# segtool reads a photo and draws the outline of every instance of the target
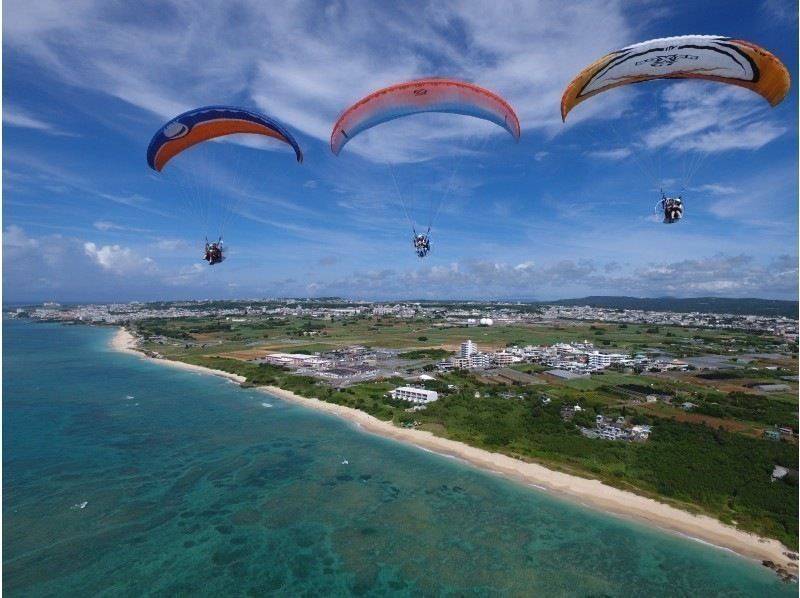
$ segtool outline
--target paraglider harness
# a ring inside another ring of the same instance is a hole
[[[217,242],[209,243],[206,237],[205,250],[205,255],[204,260],[208,261],[209,265],[214,265],[220,263],[224,260],[223,249],[223,244],[221,236]]]
[[[430,252],[431,246],[429,236],[430,227],[424,234],[417,234],[415,229],[413,229],[414,237],[413,239],[414,249],[419,258],[423,258]]]
[[[675,197],[668,197],[662,192],[662,198],[657,205],[663,213],[664,218],[663,222],[670,224],[677,222],[683,217],[683,205],[681,196]]]

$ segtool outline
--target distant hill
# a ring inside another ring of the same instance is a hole
[[[607,296],[591,296],[583,298],[558,300],[546,303],[554,305],[579,306],[585,305],[613,309],[632,309],[649,311],[719,313],[742,315],[782,316],[794,318],[798,318],[798,301],[756,299],[752,298],[721,298],[711,297],[689,298],[674,298],[670,297],[656,298],[646,298]]]

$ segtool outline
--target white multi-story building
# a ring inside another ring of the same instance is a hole
[[[478,349],[477,345],[470,340],[468,340],[460,344],[459,357],[464,358],[469,358],[472,354],[478,353]]]
[[[612,362],[612,354],[601,353],[597,351],[593,351],[588,354],[588,365],[595,369],[599,369],[608,367]]]
[[[469,368],[488,368],[490,365],[490,359],[488,354],[482,353],[474,353],[469,356]]]
[[[435,391],[410,387],[399,387],[393,390],[389,393],[392,398],[406,401],[417,404],[423,404],[438,400],[438,393]]]

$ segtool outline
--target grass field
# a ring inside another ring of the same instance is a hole
[[[254,317],[245,322],[205,319],[157,320],[142,323],[145,328],[157,327],[167,336],[185,334],[186,338],[196,342],[233,341],[240,349],[242,344],[274,351],[292,350],[323,351],[346,345],[360,345],[398,349],[440,348],[451,351],[456,350],[461,342],[470,338],[484,351],[500,349],[512,345],[548,345],[558,342],[592,341],[598,349],[632,352],[651,350],[666,351],[678,357],[711,354],[731,355],[775,350],[779,342],[770,336],[738,331],[637,325],[596,324],[566,321],[555,325],[473,326],[444,326],[439,322],[424,320],[409,321],[383,318],[362,318],[333,321],[324,321],[301,318],[282,319]]]

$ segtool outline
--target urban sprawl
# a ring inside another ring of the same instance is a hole
[[[515,305],[481,304],[451,308],[439,304],[432,306],[416,303],[389,304],[335,301],[335,307],[321,302],[288,300],[283,302],[184,302],[149,304],[135,302],[120,304],[64,306],[55,303],[12,309],[11,317],[28,317],[36,320],[119,325],[147,319],[172,318],[215,318],[235,323],[263,317],[281,319],[297,317],[331,321],[362,317],[392,317],[402,319],[430,319],[433,326],[483,327],[534,324],[555,324],[560,320],[733,329],[773,333],[787,342],[797,342],[799,321],[787,317],[721,314],[660,312],[589,307],[542,306],[532,312]],[[429,359],[409,360],[400,350],[354,345],[314,353],[268,352],[252,357],[249,361],[285,367],[301,375],[311,376],[340,388],[373,379],[402,377],[412,381],[389,392],[392,399],[405,401],[418,410],[439,399],[439,392],[425,388],[425,382],[435,379],[431,374],[468,369],[485,380],[528,385],[547,384],[543,375],[566,380],[588,377],[610,367],[623,371],[655,372],[693,369],[692,358],[679,360],[666,355],[631,354],[598,350],[591,341],[556,342],[550,345],[507,346],[501,349],[483,350],[467,337],[453,356],[434,363]],[[609,419],[597,414],[594,428],[580,427],[587,437],[609,440],[645,441],[650,433],[650,425],[629,425],[623,416]],[[147,340],[158,345],[208,346],[191,341],[155,336]],[[522,362],[544,366],[540,376],[508,367]],[[561,407],[561,419],[570,420],[583,409],[578,404]],[[652,394],[636,398],[643,402],[655,402],[665,398]],[[543,392],[539,398],[545,405],[551,401]],[[687,401],[681,407],[688,411],[695,406]],[[308,330],[303,335],[315,336],[318,331]],[[157,351],[149,351],[152,357],[162,357]]]

